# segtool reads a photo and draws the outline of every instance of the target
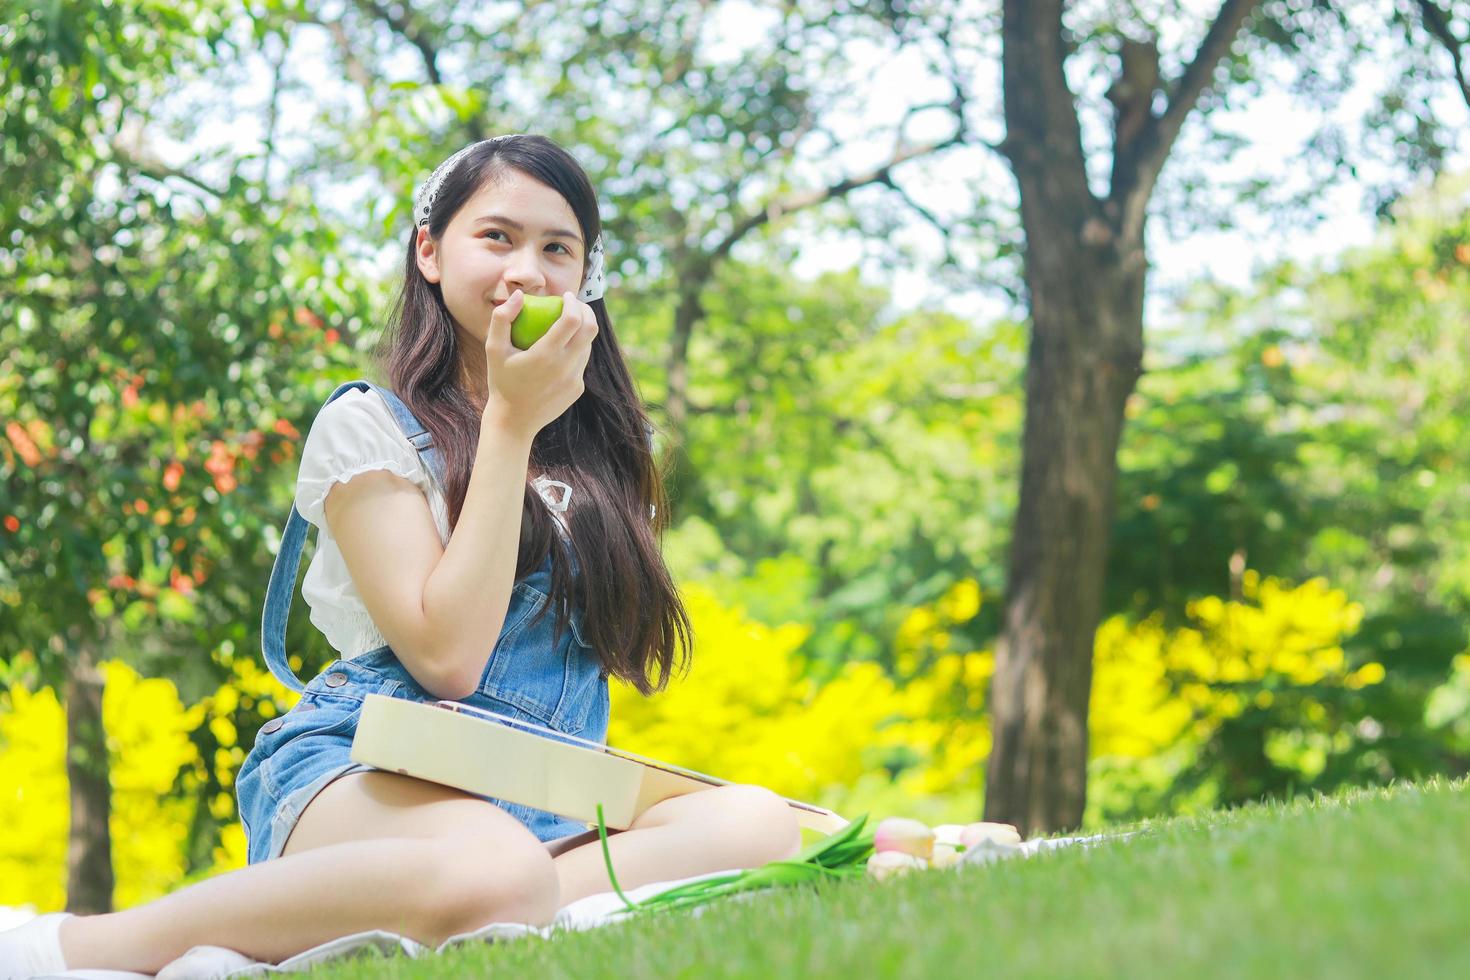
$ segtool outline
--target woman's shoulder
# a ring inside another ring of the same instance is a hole
[[[429,492],[430,481],[420,462],[417,452],[399,427],[382,398],[371,390],[350,389],[322,407],[312,424],[302,450],[297,481],[297,508],[310,522],[320,525],[323,500],[332,486],[368,470],[386,469]]]
[[[382,397],[373,389],[349,388],[326,404],[318,411],[313,427],[320,425],[335,427],[366,423],[377,424],[385,421],[392,424],[392,417]]]
[[[308,448],[315,441],[323,446],[344,447],[375,445],[384,448],[401,448],[412,454],[413,448],[381,396],[375,390],[349,389],[319,409],[307,437]]]

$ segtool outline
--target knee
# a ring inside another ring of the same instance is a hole
[[[444,842],[436,861],[431,914],[442,939],[495,922],[519,922],[541,927],[551,924],[560,905],[560,881],[552,858],[540,841],[524,846],[487,848],[483,843],[461,840]]]
[[[733,824],[745,830],[752,861],[761,863],[789,858],[800,850],[801,841],[800,826],[795,812],[782,797],[765,787],[752,784],[734,784],[718,788],[723,797],[720,803],[721,810]]]

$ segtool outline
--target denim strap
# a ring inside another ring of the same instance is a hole
[[[289,689],[299,692],[304,690],[304,685],[290,667],[285,650],[286,631],[302,551],[310,525],[299,513],[293,502],[269,580],[262,622],[262,646],[265,662],[272,674]],[[323,407],[351,389],[376,391],[384,399],[394,419],[426,465],[432,478],[442,491],[444,484],[444,467],[441,455],[432,443],[432,436],[399,398],[387,389],[363,380],[344,382],[329,396]]]

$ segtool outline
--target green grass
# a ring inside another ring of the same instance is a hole
[[[680,912],[661,919],[617,923],[590,931],[453,949],[440,956],[357,959],[324,965],[312,977],[688,977],[1030,977],[1470,977],[1470,784],[1463,780],[1349,793],[1140,825],[1139,836],[1090,848],[1070,848],[984,867],[928,872],[885,882],[837,882],[711,906],[699,918]]]

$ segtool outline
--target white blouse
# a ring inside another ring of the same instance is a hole
[[[405,435],[395,422],[388,407],[376,392],[352,389],[325,406],[315,418],[304,445],[296,484],[295,505],[300,514],[317,529],[317,545],[301,587],[311,620],[344,660],[386,645],[386,640],[373,622],[350,577],[341,552],[324,519],[324,501],[332,487],[368,470],[386,469],[417,486],[426,497],[443,545],[447,547],[449,536],[447,502]]]
[[[304,444],[295,493],[295,505],[303,518],[318,529],[316,548],[301,587],[313,623],[343,659],[349,659],[386,645],[386,640],[375,625],[351,579],[343,557],[324,517],[324,502],[331,488],[369,470],[386,469],[417,486],[426,498],[443,547],[447,547],[450,535],[447,502],[416,450],[395,421],[385,401],[375,392],[350,389],[324,407],[315,418]],[[545,502],[565,536],[568,532],[564,516],[572,496],[572,487],[542,475],[531,486]]]

